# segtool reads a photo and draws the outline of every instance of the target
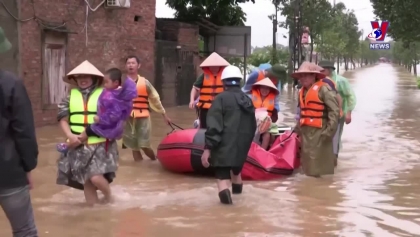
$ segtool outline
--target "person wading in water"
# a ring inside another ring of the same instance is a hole
[[[330,61],[320,61],[318,65],[324,69],[322,73],[324,74],[335,83],[337,91],[340,96],[341,100],[340,109],[341,107],[341,113],[338,127],[338,131],[334,139],[335,144],[334,147],[336,150],[336,165],[339,152],[342,148],[342,144],[341,139],[343,132],[344,128],[344,124],[350,124],[352,120],[352,112],[356,105],[356,96],[350,84],[346,78],[341,76],[336,73],[335,69],[334,62]]]
[[[205,149],[202,155],[202,163],[204,167],[209,167],[211,164],[215,171],[219,193],[219,198],[222,204],[233,204],[229,187],[232,182],[232,194],[241,194],[243,186],[241,176],[241,172],[256,131],[256,126],[255,109],[251,100],[245,93],[241,91],[240,82],[243,77],[239,68],[234,66],[227,66],[223,71],[221,78],[225,90],[215,98],[207,114],[207,129],[205,133]]]
[[[113,180],[118,167],[119,154],[116,140],[107,139],[96,134],[93,131],[87,132],[86,128],[93,124],[98,112],[98,99],[103,91],[102,87],[104,76],[97,68],[88,61],[85,61],[70,72],[63,79],[66,83],[71,84],[74,88],[70,90],[70,94],[58,105],[58,112],[57,119],[63,132],[67,136],[68,151],[61,153],[58,162],[58,169],[57,184],[66,185],[84,191],[85,197],[87,204],[91,206],[99,202],[97,190],[100,190],[103,194],[105,203],[114,201],[111,194],[110,184]],[[80,134],[86,132],[88,136],[87,139],[82,145]]]
[[[326,77],[320,80],[323,82],[329,85],[334,92],[336,93],[336,96],[340,109],[342,104],[342,99],[340,95],[337,91],[337,86],[335,82],[325,73],[324,74],[325,70],[321,67],[320,66],[317,70],[322,71],[320,72],[327,76]],[[338,124],[338,128],[334,136],[333,141],[333,149],[334,153],[336,156],[335,160],[334,165],[337,166],[337,160],[339,148],[339,126]],[[296,118],[299,119],[300,117],[300,112],[299,103],[298,106]],[[340,117],[344,116],[343,115],[343,113],[341,109],[340,110]]]
[[[196,105],[198,110],[199,124],[200,128],[206,128],[206,121],[207,113],[214,99],[219,93],[223,92],[223,84],[221,80],[221,75],[223,70],[226,66],[230,65],[226,60],[216,53],[214,52],[206,59],[203,62],[200,66],[203,70],[203,74],[198,77],[192,88],[190,96],[190,103],[189,105],[190,109],[194,109]],[[197,105],[195,101],[197,97],[197,93],[199,93],[199,99]]]
[[[138,97],[133,100],[133,109],[130,116],[125,125],[123,136],[123,148],[128,148],[132,150],[133,157],[135,161],[139,161],[143,160],[141,150],[152,160],[156,160],[155,154],[150,144],[151,128],[152,128],[150,114],[150,109],[152,109],[156,112],[162,115],[163,118],[168,125],[172,122],[167,115],[164,108],[161,103],[159,94],[150,82],[146,79],[137,73],[141,66],[139,58],[135,56],[129,56],[126,60],[126,66],[128,79],[135,81],[137,85],[137,91]]]
[[[333,144],[332,140],[337,128],[340,111],[336,94],[328,84],[321,80],[326,76],[320,72],[320,67],[310,62],[303,62],[297,72],[293,73],[292,77],[299,80],[302,87],[299,93],[300,117],[295,129],[301,138],[301,161],[303,172],[308,176],[319,177],[323,175],[334,174],[334,165],[335,155],[333,151]]]

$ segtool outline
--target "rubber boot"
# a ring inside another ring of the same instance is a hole
[[[238,184],[232,183],[232,194],[240,194],[242,193],[243,185],[244,184]]]
[[[230,191],[229,189],[226,189],[219,192],[219,198],[221,203],[226,204],[233,204],[233,203]]]

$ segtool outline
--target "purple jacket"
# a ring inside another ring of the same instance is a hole
[[[132,110],[132,100],[137,97],[137,91],[135,82],[127,78],[120,89],[110,90],[105,89],[100,96],[98,102],[98,112],[99,122],[91,125],[91,128],[94,133],[100,136],[111,140],[118,139],[122,138],[123,131],[124,121],[128,119]]]

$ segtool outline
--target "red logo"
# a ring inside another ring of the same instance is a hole
[[[377,21],[372,21],[371,24],[373,30],[370,37],[368,38],[373,38],[377,41],[384,41],[386,36],[387,30],[389,26],[389,22],[387,21],[382,21],[382,22],[379,26],[379,22]],[[379,33],[381,34],[378,34]]]

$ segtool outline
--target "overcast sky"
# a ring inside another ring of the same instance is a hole
[[[272,24],[268,17],[270,15],[274,13],[274,8],[270,0],[256,0],[255,4],[250,3],[242,4],[241,5],[244,11],[247,15],[247,20],[246,25],[251,26],[252,28],[251,42],[252,46],[264,46],[272,44]],[[370,21],[374,19],[373,9],[369,0],[336,0],[336,2],[343,2],[348,9],[353,9],[358,19],[359,24],[359,28],[364,30],[364,35],[366,35],[372,31]],[[166,0],[157,0],[156,11],[156,16],[169,18],[173,17],[174,11],[165,5]],[[285,45],[288,45],[288,40],[282,37],[282,34],[287,34],[287,29],[278,28],[278,43]]]

